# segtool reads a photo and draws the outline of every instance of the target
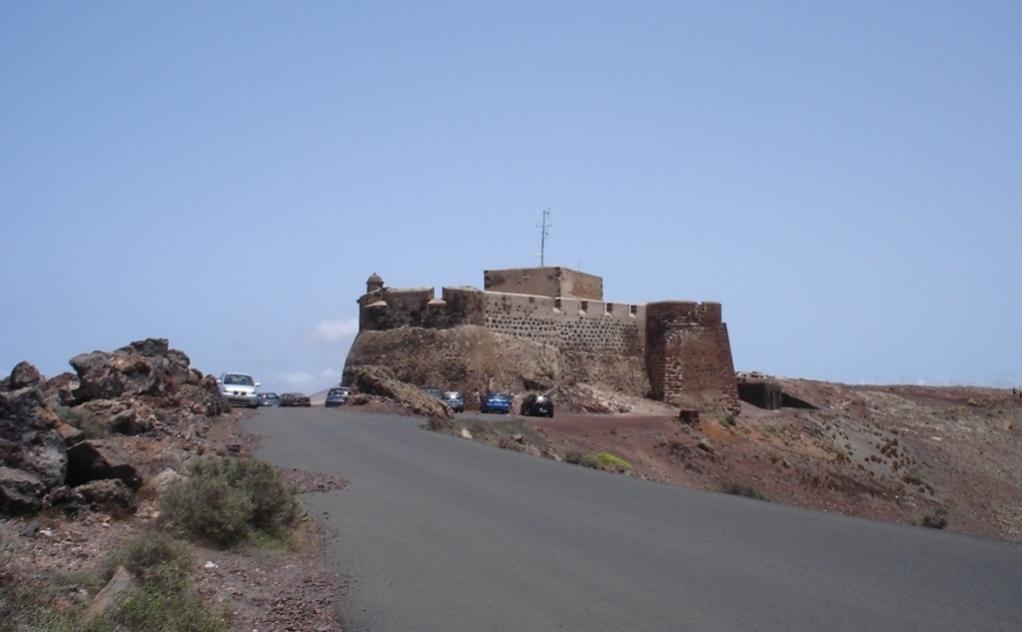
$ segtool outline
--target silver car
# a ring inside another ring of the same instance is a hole
[[[260,404],[257,389],[261,384],[254,381],[250,375],[238,373],[224,373],[216,380],[219,386],[221,397],[232,405],[238,405],[256,409]]]

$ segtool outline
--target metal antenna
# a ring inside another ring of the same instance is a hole
[[[540,267],[545,267],[545,243],[549,233],[549,229],[553,225],[549,223],[550,212],[550,208],[548,207],[542,211],[542,223],[536,226],[541,229],[541,250],[539,254],[540,258]]]

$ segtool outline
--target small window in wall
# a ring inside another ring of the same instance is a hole
[[[580,302],[580,315],[586,315],[588,311],[588,301],[584,300]]]
[[[614,304],[612,303],[606,303],[605,306],[605,315],[612,315],[614,310]]]
[[[562,307],[562,303],[560,298],[555,298],[554,301],[554,307],[555,311],[560,312]]]
[[[637,316],[637,305],[630,305],[629,312],[631,317],[632,316]]]

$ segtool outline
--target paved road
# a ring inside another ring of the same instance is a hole
[[[418,429],[419,420],[313,408],[264,410],[246,424],[266,437],[259,455],[278,464],[332,473],[352,481],[350,490],[305,496],[306,506],[336,533],[327,553],[354,582],[343,603],[346,622],[351,632],[647,631],[813,630],[952,631],[1022,630],[1022,546],[931,530],[876,523],[730,496],[675,488],[496,449]]]

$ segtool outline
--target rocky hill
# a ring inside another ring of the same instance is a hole
[[[586,393],[605,392],[618,395],[621,402],[647,396],[649,387],[644,368],[635,358],[600,359],[591,361],[578,357],[582,353],[563,351],[555,346],[498,333],[481,326],[467,325],[444,329],[407,327],[378,331],[363,331],[356,338],[346,360],[345,374],[366,366],[384,366],[399,380],[416,386],[431,386],[462,391],[469,399],[465,404],[470,408],[477,403],[470,400],[473,395],[490,389],[520,393],[527,391],[549,391],[556,388],[571,391],[580,385]],[[591,400],[591,396],[581,394],[564,401]]]
[[[96,351],[76,356],[69,361],[75,373],[64,373],[46,381],[30,363],[20,362],[0,384],[0,514],[32,513],[51,506],[72,514],[89,505],[104,505],[124,512],[132,509],[134,492],[165,469],[178,470],[186,458],[203,450],[203,438],[211,419],[223,411],[215,379],[191,367],[187,354],[170,348],[166,339],[146,339],[111,352]]]
[[[551,420],[520,419],[512,424],[471,419],[432,422],[432,428],[498,446],[625,473],[629,475],[677,485],[747,495],[798,506],[888,521],[947,529],[1022,542],[1022,392],[970,387],[862,386],[754,375],[751,379],[768,381],[802,404],[767,410],[743,402],[741,415],[609,415],[559,414]]]

